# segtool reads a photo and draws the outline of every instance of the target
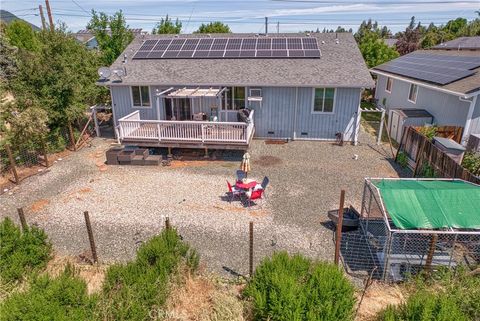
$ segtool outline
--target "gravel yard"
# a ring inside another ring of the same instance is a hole
[[[397,177],[400,171],[385,158],[390,152],[388,146],[375,146],[373,137],[362,132],[359,146],[346,145],[342,147],[324,142],[291,142],[287,144],[266,144],[261,140],[252,141],[252,173],[248,176],[261,181],[264,175],[270,178],[266,199],[252,209],[244,209],[238,201],[229,204],[223,197],[227,189],[226,180],[234,181],[235,172],[240,164],[240,158],[225,160],[174,161],[170,167],[107,166],[103,164],[105,157],[104,153],[113,141],[96,138],[92,145],[60,161],[44,173],[27,179],[10,194],[0,195],[0,215],[17,219],[16,207],[24,207],[28,221],[45,229],[53,242],[58,253],[64,255],[78,255],[88,251],[88,240],[82,211],[89,211],[96,239],[98,255],[103,262],[125,261],[133,257],[138,244],[162,230],[164,217],[168,215],[183,237],[199,251],[207,268],[215,272],[245,274],[248,270],[248,222],[255,221],[255,257],[257,261],[277,250],[302,253],[314,258],[333,260],[332,232],[321,224],[327,222],[326,212],[338,206],[340,189],[347,189],[346,202],[359,208],[364,177]],[[354,154],[358,154],[358,160],[354,160]]]

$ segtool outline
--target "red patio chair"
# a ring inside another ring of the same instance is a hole
[[[231,203],[231,202],[236,196],[241,197],[243,191],[238,189],[235,187],[231,185],[229,181],[227,181],[228,190],[227,194],[229,198],[229,202]]]
[[[256,200],[264,198],[263,197],[264,190],[262,189],[255,189],[245,193],[246,197],[247,195],[246,202],[246,206],[249,207],[255,202],[252,201]]]

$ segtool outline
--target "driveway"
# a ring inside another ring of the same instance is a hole
[[[0,215],[17,219],[16,208],[23,207],[29,222],[45,229],[59,254],[78,255],[87,252],[89,248],[83,213],[89,210],[97,245],[99,258],[106,263],[130,260],[140,244],[163,228],[164,217],[168,216],[183,238],[199,251],[208,270],[228,274],[246,274],[248,270],[248,221],[254,221],[254,244],[256,261],[279,250],[302,253],[313,258],[333,260],[332,231],[321,225],[327,221],[326,211],[338,207],[340,189],[346,189],[346,202],[360,208],[364,177],[398,177],[399,169],[388,160],[390,151],[387,145],[375,146],[373,137],[362,132],[359,146],[337,146],[331,143],[297,141],[284,144],[268,144],[262,140],[254,140],[251,147],[252,171],[249,176],[260,181],[265,175],[270,178],[266,199],[252,209],[246,209],[238,202],[228,203],[224,198],[227,179],[233,182],[235,173],[240,164],[241,154],[230,153],[216,154],[217,160],[174,161],[170,167],[107,166],[103,164],[105,159],[104,153],[113,141],[98,138],[88,147],[58,162],[45,173],[25,180],[13,193],[0,195]]]

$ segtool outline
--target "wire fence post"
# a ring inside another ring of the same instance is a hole
[[[249,276],[252,277],[254,269],[253,268],[253,244],[254,240],[253,233],[253,221],[250,221],[249,224]]]
[[[171,226],[170,221],[168,216],[166,216],[165,221],[165,229],[168,230],[172,227]]]
[[[22,228],[23,231],[25,232],[28,228],[28,227],[25,216],[23,209],[24,208],[17,208],[17,210],[19,217]]]
[[[15,161],[11,148],[9,144],[6,144],[5,147],[8,157],[11,169],[14,176],[14,180],[16,184],[18,184],[20,183],[19,178],[16,167]]]
[[[85,210],[84,214],[87,230],[90,244],[92,255],[94,263],[97,263],[98,261],[97,253],[96,250],[96,246],[94,240],[93,233],[89,216],[89,212]]]
[[[69,138],[71,146],[71,148],[74,150],[72,151],[77,151],[76,143],[74,135],[73,128],[70,122],[68,122]]]
[[[44,159],[46,168],[47,166],[47,169],[50,165],[49,166],[48,154],[46,146],[44,139],[41,140],[41,146],[42,152]]]
[[[345,194],[345,190],[341,190],[340,203],[338,213],[338,219],[336,228],[336,232],[335,253],[334,262],[337,266],[339,263],[340,251],[342,234],[343,218]]]

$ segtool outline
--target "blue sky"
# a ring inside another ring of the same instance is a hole
[[[111,14],[120,9],[124,12],[130,27],[139,28],[150,31],[157,21],[167,14],[174,18],[178,17],[182,21],[184,33],[192,32],[203,22],[218,20],[227,23],[234,32],[264,32],[264,16],[269,16],[269,32],[277,32],[277,21],[281,32],[292,32],[329,28],[335,29],[339,25],[356,30],[362,20],[370,18],[378,20],[379,24],[388,26],[395,32],[404,29],[413,14],[421,22],[427,24],[431,22],[442,24],[453,18],[464,17],[470,20],[476,16],[475,10],[480,10],[480,0],[451,1],[447,0],[372,0],[358,1],[336,0],[257,0],[229,1],[209,0],[205,1],[189,0],[109,0],[105,1],[79,0],[50,0],[55,21],[62,20],[73,31],[84,28],[89,20],[89,11],[93,9]],[[45,3],[37,0],[0,0],[2,9],[10,11],[28,21],[41,26],[37,5]]]

